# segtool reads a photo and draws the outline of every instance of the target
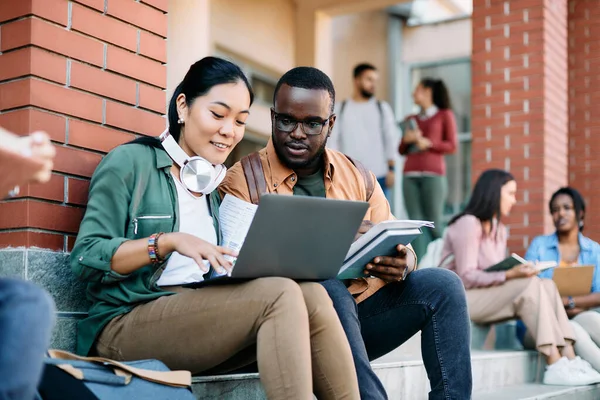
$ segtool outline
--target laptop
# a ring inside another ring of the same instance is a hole
[[[578,296],[590,294],[591,292],[595,266],[591,265],[581,265],[583,266],[563,267],[554,268],[553,279],[561,296]]]
[[[236,261],[231,276],[219,276],[214,274],[202,282],[186,285],[195,287],[214,284],[229,283],[233,280],[245,280],[263,277],[285,277],[300,281],[316,281],[335,278],[340,268],[369,207],[367,202],[340,200],[302,196],[292,196],[272,194],[266,194],[261,197],[259,205]]]

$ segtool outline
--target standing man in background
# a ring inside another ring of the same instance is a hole
[[[336,105],[335,113],[338,118],[327,146],[358,160],[369,170],[374,173],[387,198],[389,198],[389,190],[394,184],[394,174],[395,154],[398,143],[398,138],[396,124],[393,112],[389,104],[375,98],[376,87],[379,76],[375,66],[366,63],[357,65],[354,69],[354,88],[352,97]]]

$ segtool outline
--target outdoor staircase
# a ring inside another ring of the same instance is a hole
[[[516,338],[514,321],[487,327],[472,325],[472,366],[474,381],[474,400],[548,399],[585,400],[600,399],[600,385],[576,388],[554,387],[541,385],[540,380],[545,367],[543,360],[536,352],[524,351]],[[35,249],[20,248],[0,250],[0,276],[17,277],[30,280],[49,291],[55,300],[57,311],[57,324],[50,347],[74,351],[77,320],[86,316],[89,305],[86,299],[84,285],[76,280],[69,267],[67,254]],[[409,400],[426,399],[430,386],[421,360],[420,335],[416,335],[397,350],[373,362],[373,367],[385,386],[390,400],[404,399]],[[257,374],[245,374],[194,378],[193,389],[198,399],[241,400],[265,399]]]
[[[600,385],[581,387],[565,387],[549,386],[540,384],[546,362],[536,352],[519,349],[520,345],[515,338],[515,322],[511,322],[489,327],[472,326],[472,347],[480,349],[472,351],[473,391],[473,400],[528,400],[541,399],[590,400],[600,399]],[[404,399],[409,400],[427,399],[429,384],[420,353],[420,335],[416,335],[405,344],[393,352],[373,362],[373,368],[385,387],[390,400]],[[197,399],[244,400],[260,400],[265,399],[257,374],[194,377],[193,389]],[[483,350],[483,346],[495,346],[495,350]]]

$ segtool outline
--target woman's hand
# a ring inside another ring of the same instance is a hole
[[[418,129],[413,130],[407,129],[404,134],[403,139],[404,142],[408,144],[416,143],[421,137],[422,139],[422,132]]]
[[[581,308],[575,308],[571,309],[566,309],[566,312],[569,318],[572,318],[585,311],[587,311]]]
[[[416,142],[416,144],[419,149],[419,150],[424,151],[429,149],[432,147],[432,143],[431,140],[425,137],[419,137]]]
[[[158,250],[161,256],[168,254],[174,251],[193,259],[204,273],[209,271],[203,260],[208,260],[212,267],[218,272],[222,274],[232,272],[232,263],[225,258],[226,255],[234,257],[238,255],[236,251],[211,244],[195,236],[189,234],[177,232],[163,234],[159,239],[158,244]]]
[[[506,280],[514,279],[523,278],[528,278],[537,275],[539,271],[530,263],[518,265],[512,268],[506,272]]]

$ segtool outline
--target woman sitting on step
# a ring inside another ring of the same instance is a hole
[[[600,306],[600,244],[583,235],[585,211],[585,203],[583,197],[576,189],[569,187],[564,187],[554,193],[549,203],[549,209],[556,229],[556,233],[536,237],[532,242],[524,258],[533,262],[542,261],[556,261],[560,267],[579,265],[591,265],[595,267],[594,277],[590,294],[582,296],[570,297],[563,297],[562,302],[569,317],[577,338],[575,345],[575,352],[585,360],[589,361],[596,370],[600,370],[600,314],[597,310]],[[552,279],[555,269],[549,269],[541,272],[540,277]]]
[[[219,58],[207,57],[193,64],[171,98],[168,114],[169,129],[159,138],[147,138],[117,147],[102,160],[92,177],[87,208],[71,257],[71,267],[81,280],[88,282],[87,295],[93,303],[87,318],[79,322],[77,352],[82,355],[94,354],[118,360],[159,359],[171,368],[189,370],[194,374],[226,373],[257,361],[261,381],[269,399],[313,399],[313,390],[319,399],[359,399],[357,379],[349,344],[327,292],[319,283],[298,283],[286,278],[261,278],[242,283],[192,289],[183,285],[200,281],[209,270],[223,274],[233,267],[225,256],[235,256],[231,250],[220,247],[219,210],[220,198],[215,190],[225,174],[224,161],[242,139],[253,96],[248,80],[237,66]]]
[[[507,230],[500,220],[509,214],[516,201],[517,183],[511,174],[505,171],[493,169],[484,171],[477,181],[466,209],[450,221],[445,237],[442,260],[453,258],[446,266],[459,275],[465,285],[470,316],[474,323],[489,324],[517,318],[522,320],[534,337],[537,350],[545,356],[548,366],[545,372],[543,382],[550,385],[585,385],[600,382],[600,375],[587,364],[575,356],[573,345],[575,336],[553,280],[537,278],[538,271],[533,264],[519,265],[507,271],[486,272],[485,269],[505,259],[507,255]]]

